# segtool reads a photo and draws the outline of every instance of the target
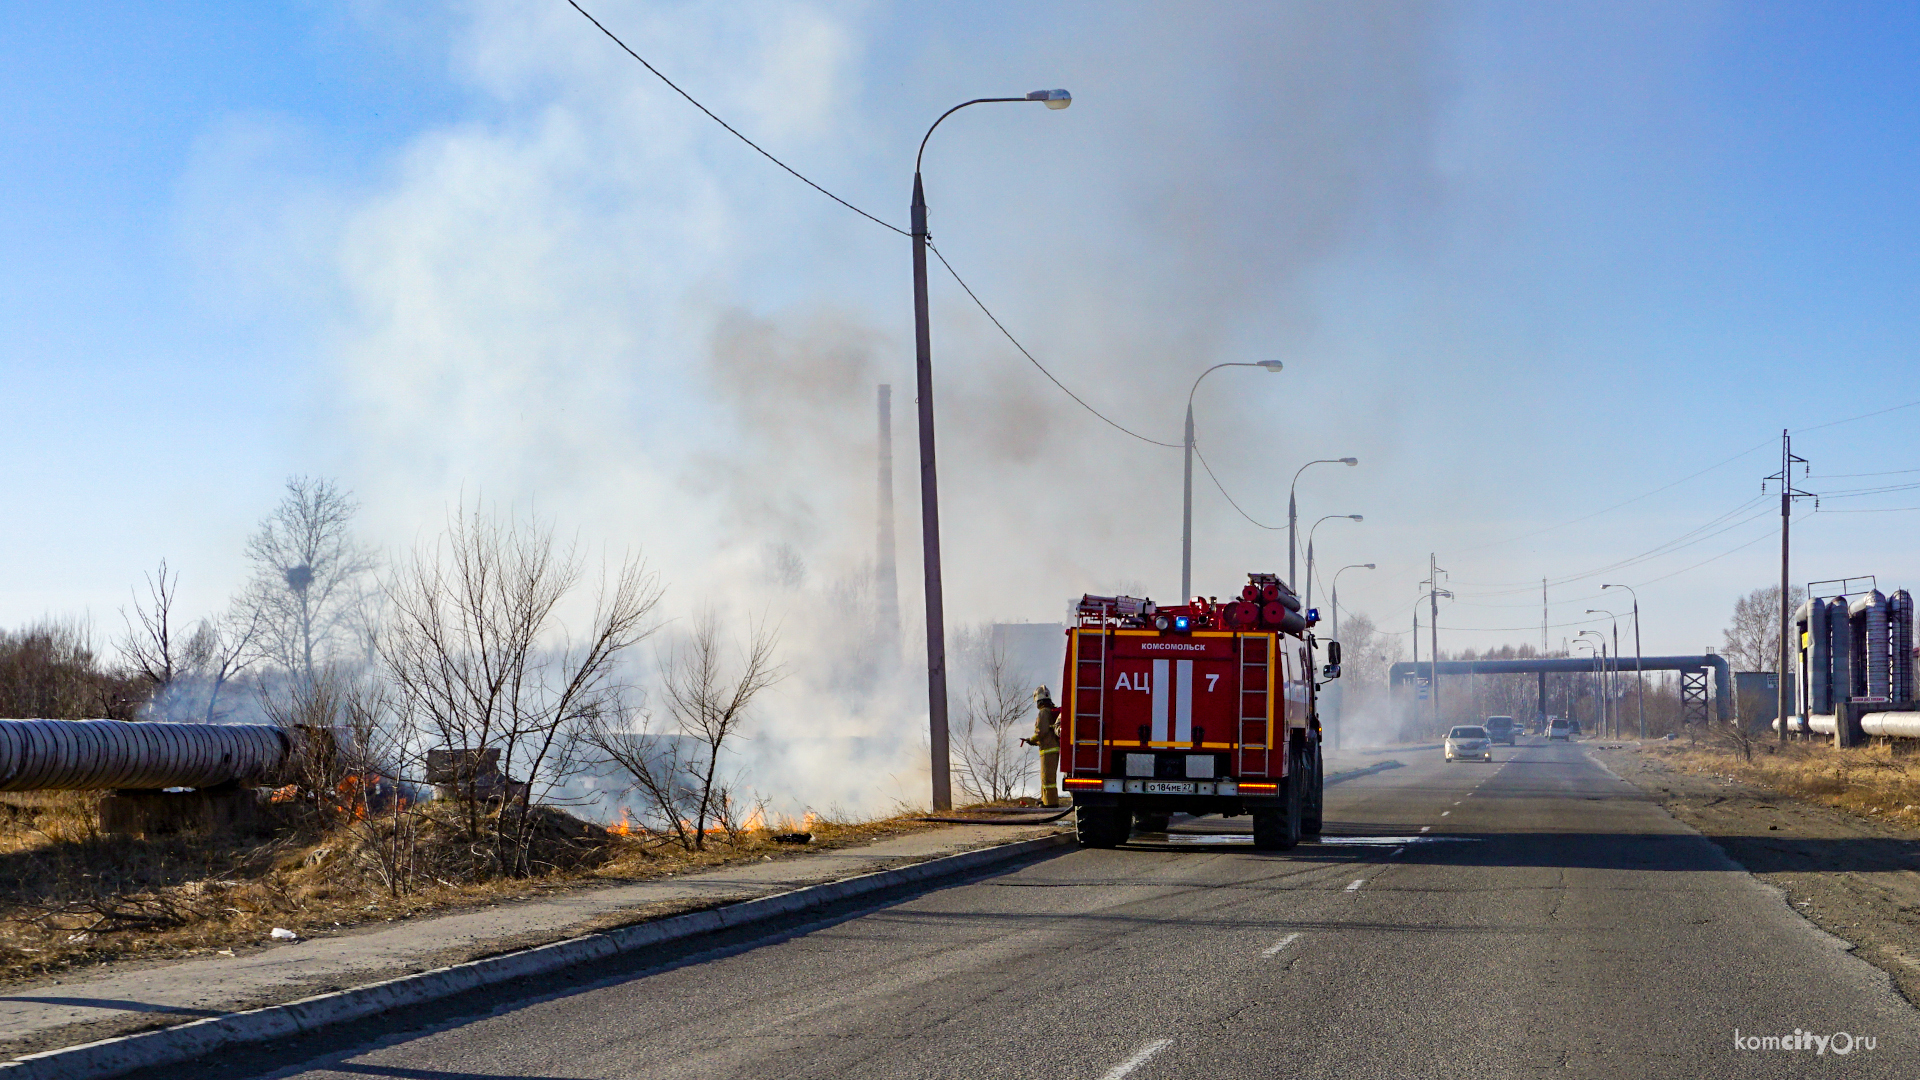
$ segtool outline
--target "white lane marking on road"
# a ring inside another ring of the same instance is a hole
[[[1422,833],[1426,833],[1431,830],[1432,826],[1422,826],[1419,831]]]
[[[1261,954],[1264,957],[1271,957],[1277,954],[1302,935],[1296,932],[1288,935],[1278,942],[1263,950]]]
[[[1153,1041],[1142,1047],[1130,1057],[1103,1074],[1101,1080],[1121,1080],[1155,1056],[1174,1041],[1168,1038]]]
[[[1356,891],[1364,885],[1366,879],[1357,879],[1345,887],[1344,891],[1351,892]]]
[[[1449,816],[1451,812],[1450,810],[1448,811],[1443,811],[1441,816]]]
[[[1457,806],[1461,805],[1461,801],[1457,801],[1452,804],[1453,806]]]

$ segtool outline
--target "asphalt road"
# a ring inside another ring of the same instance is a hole
[[[1784,900],[1571,745],[1528,739],[1490,764],[1443,764],[1436,749],[1401,755],[1407,766],[1329,788],[1327,837],[1290,853],[1254,853],[1243,820],[1202,819],[1115,851],[1078,851],[841,919],[652,969],[602,970],[516,997],[467,1004],[465,1016],[389,1017],[385,1026],[170,1075],[435,1080],[478,1078],[1033,1078],[1609,1076],[1631,1077],[1920,1076],[1920,1015],[1872,968],[1795,914]],[[1739,1036],[1843,1033],[1875,1040],[1874,1048],[1735,1049]]]

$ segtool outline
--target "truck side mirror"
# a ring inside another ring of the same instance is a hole
[[[1327,663],[1336,669],[1341,663],[1341,644],[1337,641],[1327,641]]]
[[[1322,678],[1328,680],[1339,679],[1341,670],[1339,664],[1325,664],[1322,669]]]

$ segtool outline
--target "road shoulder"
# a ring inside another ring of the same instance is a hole
[[[736,866],[664,880],[571,891],[565,895],[417,919],[377,928],[239,952],[233,957],[113,965],[36,984],[10,986],[0,997],[0,1048],[9,1056],[40,1052],[173,1025],[187,1020],[282,1004],[307,997],[560,942],[586,934],[623,928],[1009,843],[1059,833],[1058,824],[1037,827],[949,826],[808,856]]]
[[[1756,878],[1783,891],[1794,910],[1825,931],[1847,942],[1859,957],[1887,972],[1909,1003],[1920,1003],[1920,842],[1910,834],[1859,817],[1801,801],[1740,779],[1681,771],[1627,742],[1588,746],[1588,754],[1625,780],[1629,781],[1682,822],[1703,834]]]

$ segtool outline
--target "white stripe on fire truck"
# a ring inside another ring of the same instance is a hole
[[[1151,699],[1152,717],[1151,740],[1157,742],[1168,741],[1169,713],[1169,672],[1170,660],[1156,658],[1152,663],[1151,686]]]
[[[1192,738],[1193,668],[1193,660],[1176,660],[1175,665],[1176,680],[1174,705],[1175,719],[1174,741],[1181,743],[1190,743]]]

